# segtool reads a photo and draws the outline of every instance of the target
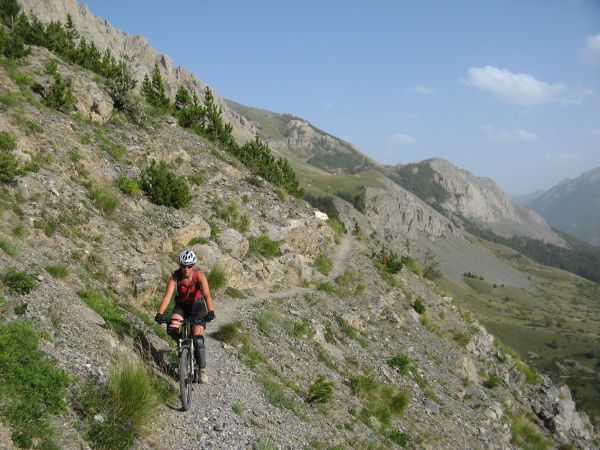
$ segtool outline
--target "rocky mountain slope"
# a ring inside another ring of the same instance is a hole
[[[541,215],[553,226],[594,245],[600,246],[600,167],[588,171],[573,180],[569,179],[564,180],[538,197],[528,206]]]
[[[507,195],[502,192],[492,179],[477,177],[465,170],[459,168],[447,161],[439,158],[435,158],[416,164],[401,166],[387,170],[391,177],[407,188],[416,190],[424,200],[449,214],[468,219],[479,225],[490,229],[500,235],[508,237],[518,235],[540,240],[557,245],[565,245],[564,241],[552,231],[543,218],[534,212],[512,202]]]
[[[208,272],[220,266],[231,290],[214,290],[218,321],[210,325],[207,340],[211,380],[198,388],[193,412],[181,413],[176,400],[159,407],[153,432],[136,434],[136,446],[140,448],[360,448],[514,448],[528,444],[529,436],[589,448],[592,429],[585,415],[577,412],[567,387],[556,387],[546,377],[528,379],[523,364],[494,346],[494,339],[477,323],[462,315],[449,296],[407,269],[384,276],[371,257],[382,243],[368,237],[337,236],[306,203],[283,197],[211,143],[178,127],[172,117],[160,116],[136,125],[112,109],[101,83],[90,72],[58,61],[58,72],[73,85],[78,114],[66,114],[46,107],[31,86],[50,82],[43,68],[56,57],[46,50],[37,48],[18,67],[0,68],[0,129],[15,146],[9,150],[23,170],[11,182],[2,184],[0,208],[0,264],[3,320],[0,331],[10,323],[35,323],[41,338],[40,349],[58,363],[57,367],[72,377],[65,411],[51,418],[55,444],[62,449],[96,446],[85,429],[105,421],[103,413],[87,415],[79,394],[88,379],[98,390],[125,361],[143,360],[155,375],[170,380],[172,347],[150,324],[167,275],[175,268],[174,257],[180,248],[191,246],[200,255],[200,266]],[[193,189],[192,205],[182,209],[157,206],[139,191],[115,188],[119,178],[137,179],[152,160],[174,163]],[[378,223],[368,210],[365,220],[385,236],[387,227],[407,236],[421,231],[440,235],[454,231],[428,208],[399,222]],[[418,199],[393,186],[366,192],[374,205],[400,207]],[[93,96],[106,99],[106,120],[90,121],[86,112]],[[275,242],[280,252],[268,256],[249,246],[263,235]],[[17,291],[10,275],[15,272],[36,277],[32,289]],[[14,424],[1,419],[0,432],[3,445],[11,448]],[[238,327],[238,340],[228,340],[215,331],[224,325]],[[330,256],[334,278],[317,261],[320,254]],[[320,379],[330,387],[316,399],[313,386]]]

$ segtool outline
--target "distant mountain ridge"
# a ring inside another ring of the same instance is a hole
[[[530,208],[542,215],[552,226],[565,231],[593,245],[600,246],[600,166],[585,172],[575,179],[565,179],[530,203]]]
[[[524,194],[510,195],[511,200],[515,203],[523,207],[529,207],[530,202],[531,203],[547,191],[540,189],[538,189],[530,193]]]

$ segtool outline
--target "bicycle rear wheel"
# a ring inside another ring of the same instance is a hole
[[[181,351],[179,362],[180,393],[180,398],[184,412],[190,408],[192,401],[192,391],[193,375],[192,364],[193,355],[191,355],[189,347],[184,347]]]

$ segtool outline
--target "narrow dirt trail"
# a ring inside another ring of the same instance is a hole
[[[337,249],[335,254],[332,260],[333,267],[329,276],[329,280],[333,280],[343,273],[346,267],[348,258],[355,244],[353,236],[349,234],[345,234],[342,239],[342,241]]]
[[[173,450],[199,448],[208,449],[249,449],[266,434],[265,430],[277,430],[289,439],[306,437],[310,432],[301,421],[289,411],[273,407],[265,397],[261,386],[257,383],[254,373],[242,364],[236,352],[216,339],[215,333],[221,325],[237,320],[243,323],[249,320],[253,305],[269,298],[284,298],[291,299],[303,294],[311,292],[312,288],[293,286],[286,290],[275,292],[261,292],[245,299],[226,299],[220,302],[218,294],[214,295],[216,319],[207,326],[205,337],[209,383],[195,386],[191,408],[186,412],[181,411],[178,397],[161,411],[161,429],[150,444],[153,448],[163,448]],[[354,243],[354,237],[345,235],[336,250],[333,260],[333,270],[328,278],[332,280],[343,272]]]

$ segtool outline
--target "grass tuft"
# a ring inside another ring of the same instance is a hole
[[[11,293],[21,295],[27,294],[37,288],[37,283],[36,278],[24,272],[19,271],[14,268],[9,268],[3,276],[2,281],[8,288]]]

